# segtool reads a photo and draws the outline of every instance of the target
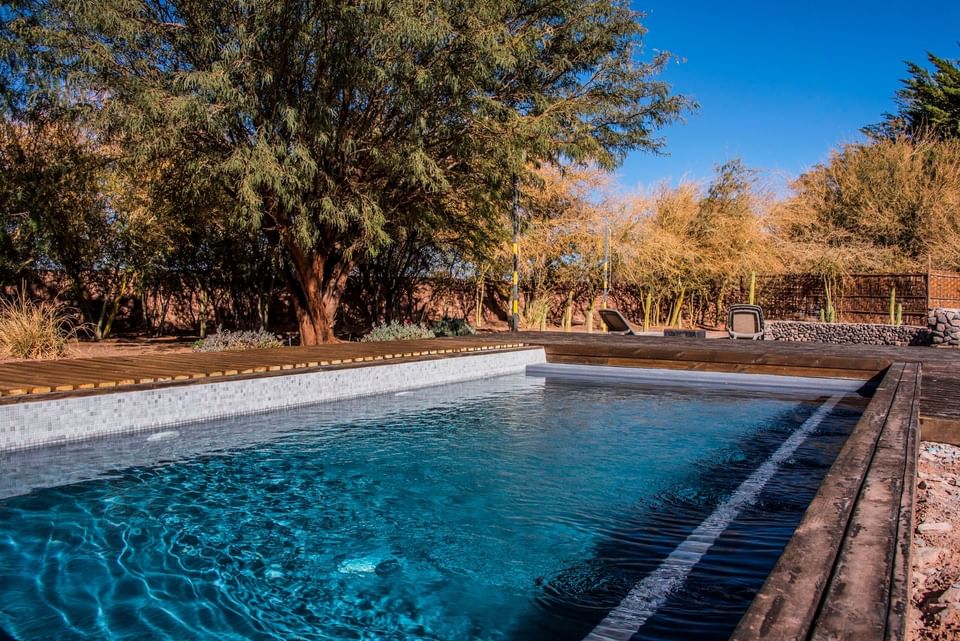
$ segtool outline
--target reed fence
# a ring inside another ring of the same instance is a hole
[[[925,325],[928,310],[935,307],[960,308],[960,273],[941,271],[932,271],[925,273],[851,274],[838,279],[831,294],[838,321],[861,323],[889,323],[891,292],[894,292],[894,305],[902,305],[902,323],[910,325]],[[789,320],[819,320],[826,305],[825,280],[819,276],[807,274],[757,276],[757,300],[769,318]],[[741,283],[740,287],[733,293],[729,302],[742,302],[746,300],[746,283]]]

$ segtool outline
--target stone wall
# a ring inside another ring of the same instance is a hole
[[[960,309],[938,308],[930,310],[928,317],[928,325],[931,336],[931,341],[934,346],[949,347],[956,347],[960,346]]]
[[[928,329],[916,326],[855,323],[823,323],[788,321],[766,321],[765,326],[765,340],[775,340],[805,342],[817,342],[841,344],[900,345],[930,345],[931,335]]]

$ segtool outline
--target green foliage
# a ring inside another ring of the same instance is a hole
[[[664,143],[654,133],[693,104],[653,78],[671,58],[667,53],[640,63],[641,15],[619,0],[432,0],[356,3],[314,0],[292,7],[267,0],[244,2],[94,0],[86,3],[52,0],[26,0],[10,10],[0,45],[24,83],[42,93],[52,86],[64,86],[72,106],[90,117],[89,124],[123,150],[125,161],[138,168],[155,168],[168,198],[189,205],[199,195],[216,194],[213,211],[222,211],[283,249],[305,341],[332,339],[333,316],[349,274],[357,263],[413,228],[457,239],[459,244],[479,253],[500,238],[513,175],[525,176],[532,164],[569,160],[614,168],[631,149],[659,150]]]
[[[377,326],[360,340],[364,342],[392,341],[396,340],[410,340],[434,338],[435,334],[433,330],[421,324],[403,323],[396,321]]]
[[[436,337],[452,337],[473,335],[477,332],[465,319],[445,318],[431,324],[430,328]]]
[[[194,352],[219,352],[282,347],[283,344],[279,337],[263,329],[240,331],[231,331],[220,328],[217,333],[208,336],[194,343],[193,348]]]
[[[952,60],[940,57],[928,52],[927,56],[932,70],[912,62],[906,63],[909,77],[902,81],[904,86],[895,94],[898,107],[898,114],[885,114],[885,120],[879,124],[866,127],[864,131],[870,135],[883,138],[895,138],[904,134],[912,138],[936,138],[941,139],[960,138],[960,59]]]

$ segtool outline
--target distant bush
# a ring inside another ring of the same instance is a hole
[[[35,302],[18,292],[12,300],[0,300],[0,350],[14,358],[35,359],[55,358],[64,355],[69,341],[75,339],[80,325],[75,314],[61,301],[47,301]]]
[[[235,331],[218,329],[218,332],[196,342],[193,346],[194,352],[210,352],[239,351],[253,349],[281,347],[283,344],[279,337],[261,328],[257,330]]]
[[[363,342],[405,340],[423,339],[435,337],[434,331],[421,324],[401,323],[395,321],[390,323],[377,326],[369,333],[360,340]]]
[[[459,319],[446,318],[435,322],[431,325],[431,329],[436,337],[451,337],[472,335],[477,332],[465,319]]]

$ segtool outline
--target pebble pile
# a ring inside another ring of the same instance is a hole
[[[931,341],[933,345],[944,347],[956,347],[960,346],[960,309],[935,308],[930,311],[928,317],[928,326],[931,333]]]
[[[845,344],[896,345],[930,345],[931,333],[927,328],[914,326],[855,323],[825,323],[790,321],[766,321],[764,340],[772,340]]]
[[[918,464],[915,522],[916,527],[911,556],[912,566],[911,577],[912,593],[906,641],[955,641],[960,638],[960,514],[960,447],[941,443],[923,442],[920,448]]]

